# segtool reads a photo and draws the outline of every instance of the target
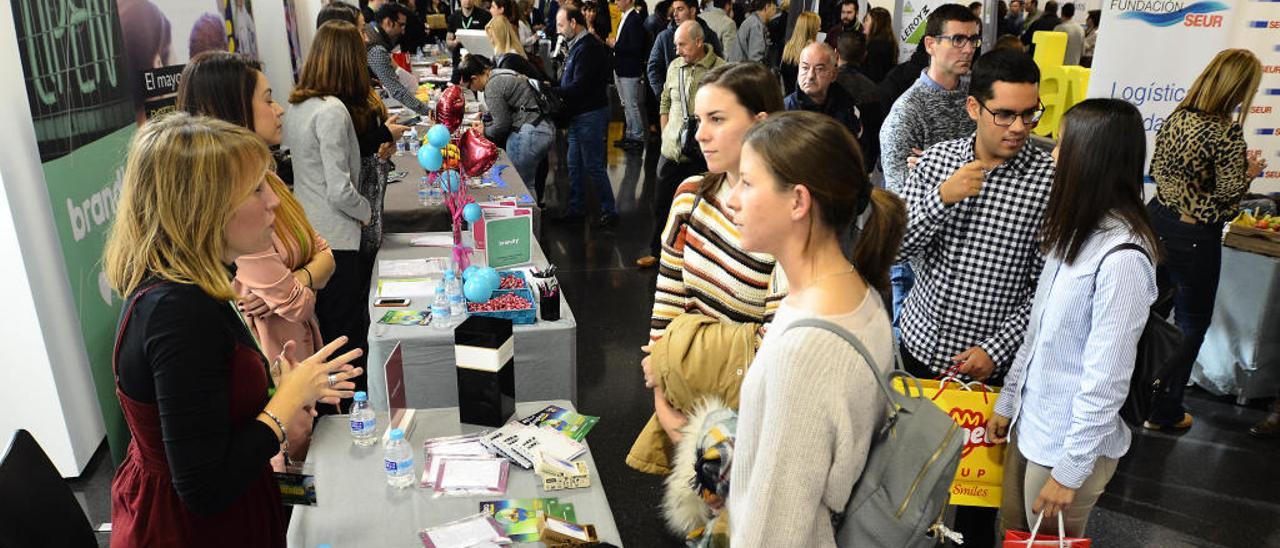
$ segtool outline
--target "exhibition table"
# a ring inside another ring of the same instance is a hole
[[[442,247],[416,247],[409,245],[412,239],[425,234],[386,234],[375,264],[369,299],[371,325],[368,334],[368,368],[370,401],[376,409],[386,410],[387,396],[384,363],[398,342],[402,347],[407,406],[426,408],[458,405],[455,355],[452,329],[440,329],[430,326],[404,326],[379,324],[378,320],[389,310],[427,310],[431,304],[428,296],[413,297],[409,307],[398,309],[372,306],[378,292],[379,264],[381,260],[446,257],[452,250]],[[517,401],[564,399],[576,402],[576,320],[562,292],[559,321],[547,321],[540,318],[533,325],[514,325],[515,394]],[[539,245],[533,241],[533,266],[546,267],[547,261]],[[472,264],[485,264],[483,251],[472,254]]]
[[[360,546],[422,546],[416,534],[420,530],[476,514],[482,501],[521,498],[554,497],[565,503],[573,503],[578,523],[594,525],[600,540],[621,546],[620,536],[595,463],[589,450],[582,458],[590,469],[591,487],[546,492],[534,472],[511,465],[506,494],[464,497],[434,497],[432,492],[414,485],[403,490],[387,486],[383,465],[383,450],[380,442],[368,447],[355,446],[352,442],[346,415],[323,416],[316,424],[307,461],[316,477],[317,507],[297,506],[293,508],[287,539],[290,547],[311,548],[323,543],[337,547]],[[420,409],[415,412],[414,427],[408,437],[415,459],[415,477],[421,477],[424,441],[430,438],[482,431],[484,427],[460,424],[457,407],[434,409]],[[544,401],[517,404],[516,417],[528,416],[550,404],[573,410],[572,404],[566,401]],[[387,421],[385,412],[377,416],[380,437]]]
[[[406,153],[391,156],[395,170],[408,173],[401,181],[387,185],[382,220],[384,233],[445,231],[451,229],[451,220],[447,209],[444,205],[422,206],[418,196],[418,182],[427,172],[419,165],[416,157]],[[506,152],[500,149],[498,164],[508,166],[499,173],[504,186],[490,186],[467,189],[477,202],[485,202],[503,199],[515,199],[520,206],[533,209],[533,235],[539,234],[541,212],[524,182],[511,164]],[[426,131],[426,126],[420,126],[419,131]]]
[[[1280,331],[1280,259],[1223,246],[1221,278],[1216,297],[1213,317],[1192,375],[1193,381],[1210,392],[1221,395],[1235,395],[1242,404],[1249,399],[1275,397],[1280,389]]]

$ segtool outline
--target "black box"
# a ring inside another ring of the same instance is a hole
[[[514,343],[511,320],[472,315],[454,330],[460,422],[495,427],[502,426],[515,413]]]

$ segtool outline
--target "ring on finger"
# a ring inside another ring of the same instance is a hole
[[[335,373],[330,373],[328,376],[328,388],[334,388],[338,381],[337,374]]]

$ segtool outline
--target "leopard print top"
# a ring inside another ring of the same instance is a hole
[[[1248,189],[1250,181],[1246,176],[1246,145],[1240,125],[1229,120],[1188,109],[1179,109],[1172,113],[1158,132],[1150,172],[1157,184],[1157,195],[1162,203],[1203,223],[1214,224],[1225,222],[1235,215],[1242,197]]]

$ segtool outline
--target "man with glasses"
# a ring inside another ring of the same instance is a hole
[[[411,13],[407,7],[396,3],[386,3],[375,13],[374,20],[369,23],[365,33],[368,38],[366,49],[367,62],[371,72],[388,94],[407,108],[425,117],[430,114],[430,107],[417,98],[414,90],[407,88],[397,76],[396,69],[391,57],[391,51],[404,35],[408,19]]]
[[[1039,69],[1026,53],[998,48],[975,61],[965,111],[977,125],[976,133],[937,144],[925,152],[900,191],[908,205],[908,227],[899,257],[915,266],[916,286],[907,298],[901,316],[901,349],[905,369],[919,378],[934,378],[953,371],[963,381],[976,380],[999,386],[1021,344],[1043,259],[1039,249],[1039,234],[1054,174],[1051,155],[1027,143],[1044,110],[1038,96]],[[995,508],[959,507],[955,528],[965,535],[965,546],[994,546]]]
[[[965,112],[969,86],[964,78],[969,74],[972,61],[981,44],[980,22],[967,7],[957,4],[944,4],[930,13],[926,21],[926,31],[922,43],[929,57],[929,66],[920,73],[915,83],[894,102],[880,130],[880,153],[886,188],[897,193],[909,175],[911,162],[925,149],[939,142],[960,138],[974,132],[975,124]],[[902,304],[911,289],[914,277],[909,263],[894,264],[891,272],[894,330],[898,337]]]

